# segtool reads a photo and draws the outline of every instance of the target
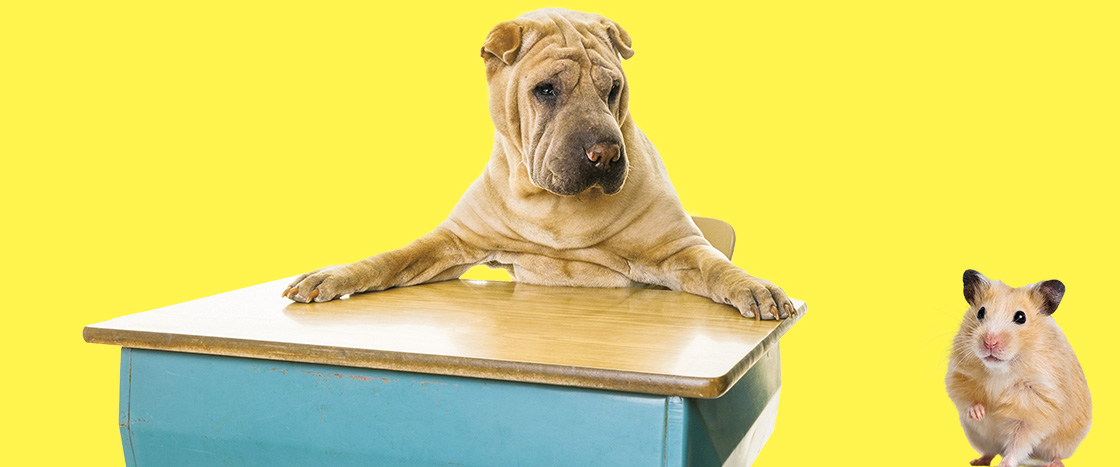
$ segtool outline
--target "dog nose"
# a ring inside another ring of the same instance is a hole
[[[585,151],[589,160],[595,167],[604,169],[608,168],[610,164],[618,161],[620,157],[620,145],[613,143],[596,143]]]

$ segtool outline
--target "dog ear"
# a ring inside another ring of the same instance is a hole
[[[1053,314],[1058,306],[1064,295],[1065,287],[1063,283],[1057,280],[1049,280],[1032,286],[1032,290],[1042,302],[1041,311],[1046,314]]]
[[[481,51],[481,56],[486,59],[488,54],[491,55],[507,65],[512,64],[516,58],[521,45],[522,37],[522,26],[514,21],[506,21],[495,26],[490,32]]]
[[[635,54],[631,47],[632,43],[631,39],[627,32],[619,25],[613,22],[609,22],[607,25],[607,31],[612,43],[623,59],[629,59]]]
[[[964,294],[966,300],[970,305],[975,306],[978,295],[990,285],[990,281],[984,276],[977,271],[970,269],[965,271],[963,276]]]

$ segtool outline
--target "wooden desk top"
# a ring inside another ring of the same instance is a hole
[[[724,394],[806,311],[805,303],[796,301],[798,317],[782,321],[757,321],[741,317],[733,308],[690,294],[665,290],[546,287],[515,283],[458,280],[356,295],[345,300],[314,304],[295,304],[280,296],[289,280],[285,279],[87,326],[84,330],[85,341],[128,347],[463,376],[710,399]]]

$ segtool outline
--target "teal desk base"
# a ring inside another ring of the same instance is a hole
[[[166,466],[318,466],[716,466],[749,465],[774,428],[780,385],[779,348],[775,345],[722,398],[694,399],[502,381],[266,360],[123,348],[121,370],[120,429],[128,467]]]

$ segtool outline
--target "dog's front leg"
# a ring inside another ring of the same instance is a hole
[[[403,248],[376,255],[356,263],[326,267],[297,277],[283,292],[283,296],[298,302],[324,302],[355,293],[378,291],[393,287],[414,285],[456,278],[481,261],[482,257],[479,250],[466,244],[457,236],[441,227]]]
[[[711,246],[705,244],[690,246],[674,253],[657,265],[658,275],[668,281],[662,284],[673,289],[707,297],[717,302],[733,305],[745,317],[767,319],[788,318],[796,310],[782,289],[767,280],[752,276],[734,265],[721,253]]]

